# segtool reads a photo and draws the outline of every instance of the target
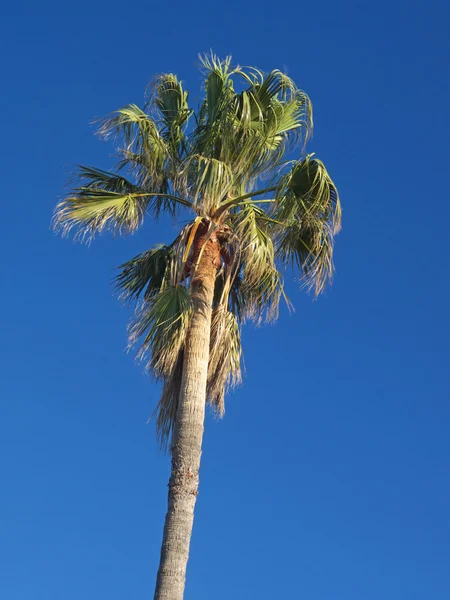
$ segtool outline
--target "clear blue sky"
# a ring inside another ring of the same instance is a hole
[[[283,66],[314,101],[316,130],[309,148],[325,161],[340,190],[344,207],[344,226],[336,244],[336,283],[316,303],[293,284],[288,287],[297,313],[283,312],[277,327],[247,328],[244,333],[246,384],[228,399],[226,418],[220,422],[208,416],[186,600],[271,600],[280,598],[316,600],[447,600],[450,596],[450,560],[449,245],[449,11],[444,2],[339,2],[250,4],[233,0],[221,3],[96,3],[76,2],[68,15],[55,5],[19,6],[1,24],[2,235],[1,454],[0,534],[0,596],[6,600],[135,600],[152,598],[165,510],[169,461],[157,448],[152,424],[146,424],[159,392],[124,350],[128,311],[112,296],[113,267],[154,243],[171,239],[169,228],[148,225],[136,236],[118,239],[102,236],[89,248],[56,237],[48,230],[52,210],[74,162],[110,167],[112,148],[94,137],[89,121],[129,102],[141,103],[146,84],[156,72],[176,71],[196,99],[201,93],[196,53],[210,50],[267,70]]]

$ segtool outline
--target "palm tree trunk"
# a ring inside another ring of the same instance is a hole
[[[194,509],[198,493],[199,471],[204,424],[212,306],[216,273],[219,256],[219,245],[215,237],[211,237],[206,243],[195,271],[191,285],[193,312],[185,347],[181,388],[172,445],[172,470],[169,482],[168,505],[164,528],[160,562],[154,600],[183,600],[185,579],[194,515]],[[203,245],[204,240],[197,239],[197,257],[199,248]]]

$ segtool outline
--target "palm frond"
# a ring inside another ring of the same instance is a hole
[[[285,75],[279,71],[273,71],[262,81],[261,85],[256,84],[241,94],[241,98],[247,98],[247,137],[251,140],[254,148],[254,156],[251,150],[249,156],[254,164],[251,173],[259,176],[274,169],[288,149],[296,144],[304,144],[310,136],[312,131],[312,107],[308,96],[302,91],[296,88],[292,81]]]
[[[219,416],[223,416],[225,408],[224,403],[225,395],[228,389],[240,384],[242,380],[241,365],[241,347],[239,326],[236,317],[223,305],[219,305],[214,310],[212,316],[207,386],[207,399]]]
[[[285,262],[297,266],[302,274],[305,285],[308,289],[313,289],[316,296],[323,291],[327,283],[332,280],[334,269],[333,257],[334,239],[333,232],[328,223],[324,223],[319,219],[312,219],[302,223],[295,221],[280,234],[279,243],[279,253],[284,258]]]
[[[66,236],[74,227],[77,231],[76,238],[91,240],[96,233],[100,233],[105,230],[122,233],[133,233],[142,223],[146,212],[151,212],[156,219],[162,209],[174,215],[179,206],[191,207],[191,203],[187,199],[171,194],[165,185],[160,182],[159,188],[153,189],[134,184],[123,175],[88,166],[79,166],[78,170],[73,176],[71,181],[76,183],[73,189],[56,207],[53,219],[53,228]]]
[[[195,206],[200,214],[209,215],[220,202],[222,198],[227,196],[234,184],[234,176],[232,168],[224,162],[214,158],[208,158],[202,155],[192,155],[181,165],[177,180],[177,186],[192,198],[193,205]]]
[[[228,303],[229,309],[237,318],[239,323],[243,323],[247,317],[247,308],[245,294],[243,293],[242,280],[242,275],[239,273],[237,273],[231,282],[229,294],[228,299]]]
[[[148,359],[147,368],[153,374],[155,378],[165,380],[172,373],[184,341],[192,309],[192,303],[188,290],[182,285],[168,285],[153,295],[138,308],[135,319],[130,328],[130,346],[135,345],[140,339],[141,343],[137,356],[142,359]]]
[[[277,149],[284,141],[287,145],[291,140],[302,139],[305,143],[310,136],[312,131],[312,110],[310,101],[307,95],[299,89],[292,98],[284,102],[273,101],[270,109],[267,113],[264,125],[266,133],[268,147],[273,150]]]
[[[224,129],[229,123],[230,110],[232,109],[235,95],[233,85],[231,63],[230,56],[222,61],[212,54],[199,57],[205,70],[205,98],[198,112],[197,119],[197,125],[190,137],[190,142],[193,154],[201,155],[207,158],[211,158],[227,162],[223,137]]]
[[[181,127],[185,124],[191,113],[188,104],[188,92],[183,90],[182,84],[174,74],[163,74],[157,78],[155,86],[156,93],[155,98],[155,104],[161,113],[164,124],[169,132],[173,126]]]
[[[300,270],[308,287],[314,288],[316,295],[320,294],[333,275],[333,254],[334,236],[339,232],[341,224],[341,209],[339,195],[333,182],[321,161],[308,156],[302,161],[295,163],[289,174],[281,180],[273,213],[275,221],[283,222],[283,226],[275,226],[275,233],[277,241],[277,252],[286,263],[295,264]]]
[[[257,283],[265,269],[274,264],[274,249],[272,241],[268,232],[264,225],[258,222],[258,216],[264,216],[265,212],[254,204],[250,203],[241,208],[233,220],[236,236],[239,240],[242,263],[245,265],[244,284],[248,285],[252,285]]]
[[[282,297],[286,298],[283,286],[283,279],[275,264],[275,250],[269,229],[264,218],[266,214],[263,210],[250,203],[245,205],[236,213],[232,215],[233,229],[238,250],[236,256],[242,266],[241,280],[239,280],[239,293],[241,297],[240,305],[245,306],[245,317],[250,318],[259,322],[264,318],[268,321],[275,320],[278,315],[279,302]]]
[[[183,351],[182,349],[179,354],[175,365],[172,372],[165,378],[160,399],[152,415],[156,420],[156,429],[161,448],[167,451],[170,441],[172,432],[175,425],[177,412],[182,379]]]
[[[162,134],[170,149],[172,157],[181,160],[181,156],[186,147],[187,141],[183,129],[192,113],[188,105],[188,92],[183,90],[182,84],[174,74],[164,74],[158,77],[154,85],[154,103],[161,114],[164,126]]]
[[[155,191],[167,191],[160,189],[167,180],[168,170],[169,148],[154,119],[152,118],[135,104],[130,104],[116,111],[102,120],[98,132],[103,138],[113,137],[123,142],[124,146],[119,149],[123,157],[119,168],[127,167],[134,175],[139,185],[147,189],[149,187]]]
[[[149,194],[143,192],[138,188],[131,186],[128,192],[117,192],[87,187],[81,187],[74,190],[75,194],[67,197],[57,205],[53,220],[53,229],[67,236],[74,227],[77,232],[75,237],[85,241],[93,238],[95,234],[107,229],[121,233],[132,233],[141,225],[150,199]]]
[[[233,96],[228,92],[232,92],[231,77],[234,71],[231,67],[231,56],[221,60],[211,52],[209,55],[204,55],[199,57],[202,64],[206,71],[205,86],[206,95],[205,99],[204,108],[207,114],[207,119],[210,124],[214,123],[219,112],[227,105],[227,101]]]
[[[133,192],[146,192],[132,183],[126,178],[120,174],[89,166],[79,165],[77,170],[72,177],[72,181],[75,182],[75,189],[82,188],[86,188],[98,190],[104,190],[110,192],[124,193]]]
[[[116,279],[116,287],[119,291],[120,297],[126,300],[133,300],[137,301],[141,296],[148,301],[154,295],[170,282],[170,264],[173,257],[173,251],[171,247],[160,244],[136,256],[119,267],[120,272]]]
[[[162,446],[166,444],[175,421],[178,400],[180,373],[182,362],[182,353],[192,309],[192,303],[187,289],[182,285],[174,286],[170,285],[164,288],[142,304],[130,329],[130,345],[135,345],[140,339],[142,341],[137,357],[147,361],[147,369],[157,380],[161,380],[164,384],[162,397],[156,409],[156,416],[157,430]]]
[[[130,147],[135,145],[140,148],[145,148],[149,142],[160,137],[160,133],[154,120],[145,112],[135,104],[129,104],[112,113],[103,119],[99,120],[100,125],[98,131],[99,135],[107,139],[111,137],[116,138],[122,136],[126,145]]]

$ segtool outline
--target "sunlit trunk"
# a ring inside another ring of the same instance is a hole
[[[204,426],[207,375],[209,352],[211,317],[215,278],[219,256],[219,244],[213,236],[206,243],[198,265],[194,272],[191,286],[193,306],[193,312],[185,348],[181,389],[172,446],[172,470],[169,482],[168,505],[164,528],[160,562],[154,600],[183,600],[185,580],[194,515],[194,509],[198,493],[201,450]],[[202,239],[198,239],[196,244],[200,247]]]

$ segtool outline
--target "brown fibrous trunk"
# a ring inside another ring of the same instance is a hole
[[[172,468],[169,482],[168,507],[165,521],[161,554],[154,600],[183,600],[185,580],[194,515],[194,509],[198,493],[199,481],[199,472],[204,424],[212,306],[217,269],[220,265],[220,244],[215,234],[208,236],[207,223],[201,223],[193,245],[191,275],[191,294],[193,309],[185,346],[180,394],[171,448],[172,458]]]

